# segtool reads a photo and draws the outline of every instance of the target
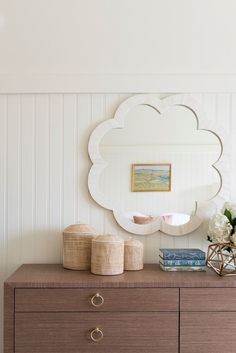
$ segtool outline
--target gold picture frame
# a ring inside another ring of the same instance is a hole
[[[146,164],[141,164],[132,164],[132,175],[131,188],[132,192],[167,192],[171,191],[171,163]]]

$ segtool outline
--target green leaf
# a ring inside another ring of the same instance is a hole
[[[232,221],[232,217],[231,212],[227,209],[225,209],[224,214],[228,219],[231,224]]]
[[[207,236],[207,240],[210,242],[212,242],[212,240],[208,234]]]
[[[231,224],[234,228],[236,225],[236,218],[235,218],[231,221]]]

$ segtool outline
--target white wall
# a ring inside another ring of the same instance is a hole
[[[110,211],[103,209],[92,200],[87,190],[87,175],[91,164],[88,157],[87,148],[88,139],[92,130],[103,120],[112,117],[117,105],[131,94],[31,94],[19,95],[0,95],[0,254],[0,283],[22,263],[50,263],[61,262],[61,236],[63,228],[79,220],[91,224],[101,233],[113,233],[123,236],[127,234],[116,223]],[[200,94],[194,96],[202,102],[206,112],[207,118],[222,126],[229,134],[228,142],[232,152],[231,175],[231,198],[236,200],[236,161],[234,153],[236,146],[236,121],[234,116],[236,112],[236,94]],[[198,247],[206,250],[208,244],[206,239],[207,221],[202,226],[192,234],[176,238],[160,233],[147,236],[136,236],[145,244],[145,262],[156,262],[158,247]],[[0,297],[2,303],[2,290]]]
[[[236,75],[235,64],[236,60],[235,35],[235,20],[236,4],[235,0],[108,0],[0,0],[0,92],[94,92],[174,92],[179,90],[183,92],[236,92]]]
[[[122,235],[126,234],[117,226],[110,212],[99,207],[90,197],[87,190],[87,175],[90,165],[87,153],[87,145],[89,134],[100,121],[112,116],[117,104],[134,92],[228,92],[228,94],[197,94],[207,112],[207,117],[223,126],[229,133],[229,142],[233,152],[236,148],[236,95],[231,93],[236,91],[235,18],[236,4],[235,0],[70,0],[0,0],[0,93],[0,182],[0,283],[21,263],[40,262],[61,262],[61,231],[67,225],[79,220],[91,223],[101,232],[113,232]],[[197,246],[205,249],[207,245],[205,241],[206,224],[191,235],[178,238],[157,234],[141,238],[145,246],[145,261],[156,261],[156,249],[162,246]],[[232,199],[236,200],[236,158],[232,152],[230,191]],[[67,94],[47,94],[54,93],[71,93]],[[0,300],[2,306],[2,290]],[[74,94],[85,92],[89,94]]]
[[[8,275],[21,263],[40,262],[57,262],[61,260],[61,232],[66,225],[79,221],[91,223],[100,232],[113,232],[121,235],[125,232],[117,226],[110,211],[105,210],[96,204],[90,197],[87,187],[87,175],[91,165],[87,151],[88,138],[93,129],[102,121],[112,116],[119,103],[129,96],[128,94],[48,94],[40,95],[0,95],[0,220],[0,245],[1,277]],[[236,146],[235,137],[236,122],[234,118],[236,106],[236,95],[224,94],[214,95],[210,94],[194,95],[200,99],[206,111],[207,117],[226,129],[229,135],[229,143],[232,149]],[[200,229],[193,234],[176,239],[160,233],[141,238],[145,244],[145,260],[149,262],[155,262],[156,256],[156,249],[160,246],[204,246],[205,233]],[[231,178],[232,182],[231,193],[236,200],[236,190],[234,181],[236,174],[235,157],[232,152]]]
[[[67,74],[90,73],[101,74],[105,73],[120,74],[128,73],[195,74],[230,74],[235,73],[236,50],[233,44],[235,40],[235,22],[236,2],[232,0],[177,0],[53,0],[0,0],[0,13],[5,19],[5,26],[2,19],[1,38],[0,73],[5,74]]]

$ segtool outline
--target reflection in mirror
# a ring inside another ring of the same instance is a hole
[[[221,152],[221,144],[217,136],[209,131],[197,129],[198,123],[197,118],[191,110],[183,106],[173,106],[161,114],[151,106],[145,105],[138,105],[131,109],[125,117],[124,128],[114,128],[105,134],[100,144],[100,154],[107,164],[100,176],[100,190],[118,210],[122,210],[123,214],[130,222],[140,225],[150,224],[158,218],[162,221],[172,225],[186,224],[195,212],[196,204],[211,199],[219,192],[221,181],[219,173],[212,165],[219,159]],[[133,164],[167,164],[171,165],[171,184],[169,190],[158,190],[146,192],[132,192],[132,168]]]
[[[175,214],[170,214],[162,215],[160,216],[161,220],[162,221],[168,224],[178,226],[178,225],[182,225],[188,223],[190,219],[190,215],[178,213],[173,213]]]
[[[145,224],[152,223],[150,222],[154,221],[154,217],[152,215],[148,215],[141,213],[137,211],[133,211],[135,212],[126,212],[124,215],[132,222],[136,224],[144,225]]]
[[[160,215],[160,220],[169,224],[177,226],[178,225],[182,225],[188,223],[190,219],[190,215],[179,213],[175,213],[169,214],[171,213],[168,214]],[[124,216],[126,217],[132,222],[136,224],[143,225],[151,223],[153,221],[155,221],[155,217],[151,215],[146,215],[137,211],[135,212],[127,212]]]

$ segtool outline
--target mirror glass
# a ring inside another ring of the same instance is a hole
[[[100,176],[99,184],[101,191],[123,214],[130,221],[141,226],[153,222],[159,217],[161,221],[174,225],[181,225],[187,223],[196,210],[196,205],[212,198],[219,192],[221,185],[220,175],[213,165],[219,158],[221,154],[221,144],[219,139],[212,131],[198,130],[198,120],[192,111],[184,106],[174,106],[161,114],[150,105],[138,105],[131,109],[125,117],[124,122],[124,128],[114,128],[104,135],[99,147],[102,158],[107,164]]]

